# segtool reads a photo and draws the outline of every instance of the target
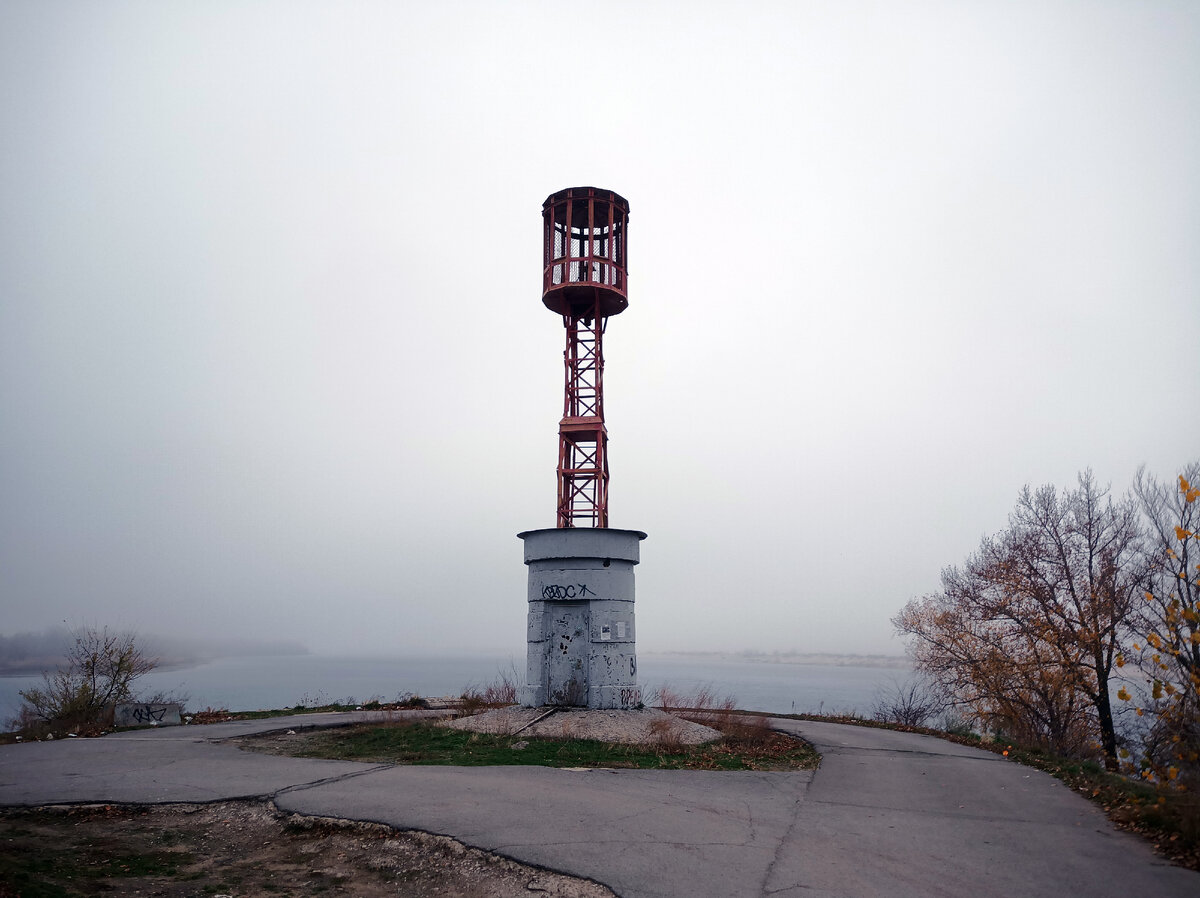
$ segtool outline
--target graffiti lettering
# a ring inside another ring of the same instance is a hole
[[[594,591],[589,590],[585,584],[572,584],[562,585],[552,584],[543,586],[541,594],[543,600],[569,599],[582,598],[588,595],[597,595]]]
[[[168,710],[165,706],[157,709],[148,706],[133,709],[133,717],[139,723],[157,723],[162,722]]]
[[[135,702],[131,703],[118,703],[112,707],[114,727],[178,725],[182,722],[180,716],[181,706],[176,703],[152,703]]]
[[[641,701],[640,688],[636,687],[628,687],[620,689],[620,696],[619,703],[621,707],[630,707],[638,704]]]

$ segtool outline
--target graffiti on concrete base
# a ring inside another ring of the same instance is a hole
[[[162,726],[179,725],[181,721],[181,705],[177,703],[122,703],[116,705],[113,710],[114,717],[113,724],[117,727],[148,726]]]
[[[549,584],[544,586],[541,592],[542,599],[549,601],[554,600],[584,598],[588,595],[597,595],[594,591],[588,589],[585,584]]]
[[[167,714],[168,708],[162,707],[145,706],[134,709],[132,715],[134,720],[141,724],[161,723]]]

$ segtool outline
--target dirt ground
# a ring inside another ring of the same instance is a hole
[[[34,898],[106,894],[210,898],[279,895],[405,896],[409,898],[505,898],[540,894],[560,898],[615,898],[614,893],[599,884],[533,868],[465,846],[453,839],[417,832],[399,832],[383,825],[291,815],[263,802],[233,801],[208,804],[54,806],[31,809],[0,809],[0,898]],[[611,741],[643,741],[669,732],[675,741],[702,742],[719,735],[708,728],[656,712],[614,714],[591,712],[561,715],[539,724],[549,735],[601,738]],[[312,732],[280,731],[232,740],[244,749],[290,755]],[[528,723],[495,712],[470,719],[468,727],[509,732]],[[659,718],[668,718],[673,728],[654,725]]]
[[[109,894],[177,897],[192,896],[330,895],[477,898],[540,895],[568,898],[612,898],[613,892],[597,884],[528,867],[466,846],[448,838],[415,832],[399,832],[384,826],[286,814],[262,802],[224,802],[200,805],[179,804],[134,807],[97,805],[0,810],[0,898]]]

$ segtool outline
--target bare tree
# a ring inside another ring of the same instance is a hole
[[[915,667],[936,682],[948,697],[948,705],[957,707],[984,728],[1022,742],[1072,755],[1083,751],[1092,734],[1086,707],[1074,683],[1074,670],[1059,663],[1058,655],[1025,627],[1013,622],[995,585],[978,573],[983,564],[978,555],[969,559],[964,571],[954,567],[943,572],[943,591],[909,602],[893,621],[898,631],[910,637],[909,648]]]
[[[1079,672],[1078,686],[1095,710],[1106,762],[1114,768],[1117,763],[1117,742],[1109,689],[1115,664],[1140,597],[1144,573],[1140,521],[1135,503],[1127,496],[1113,502],[1106,489],[1099,489],[1090,470],[1079,475],[1077,490],[1057,496],[1053,487],[1044,487],[1034,494],[1025,489],[1009,527],[1016,536],[1008,586],[1014,595],[1022,599],[1065,665],[1073,662]]]
[[[1160,781],[1176,783],[1191,790],[1200,789],[1200,462],[1194,462],[1178,477],[1178,484],[1163,484],[1140,469],[1134,487],[1149,529],[1143,597],[1130,657],[1145,677],[1145,695],[1141,696],[1139,714],[1149,713],[1150,725],[1145,738],[1145,762]],[[1123,689],[1120,698],[1133,698]]]
[[[938,686],[925,678],[917,677],[904,684],[893,683],[891,687],[880,691],[873,708],[873,717],[876,721],[916,727],[926,726],[932,719],[946,710],[949,702]]]
[[[1006,531],[984,541],[962,571],[953,568],[943,573],[943,593],[910,603],[894,621],[899,631],[914,638],[910,648],[918,667],[936,677],[957,700],[972,707],[984,722],[1003,723],[1041,739],[1061,751],[1073,748],[1090,722],[1109,767],[1117,765],[1117,742],[1108,686],[1140,592],[1143,570],[1137,509],[1129,497],[1115,501],[1098,486],[1090,470],[1079,474],[1077,489],[1060,493],[1052,486],[1022,490]]]
[[[35,723],[84,727],[95,725],[101,718],[107,705],[130,700],[134,681],[157,666],[157,659],[146,656],[137,644],[133,632],[110,632],[108,628],[83,627],[72,631],[64,663],[54,671],[43,673],[44,687],[20,691],[23,702],[21,721],[26,724]]]

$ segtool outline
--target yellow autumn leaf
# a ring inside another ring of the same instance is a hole
[[[1130,695],[1123,686],[1118,690],[1117,697],[1123,701],[1128,701],[1131,699],[1131,695]]]
[[[1193,488],[1190,484],[1182,475],[1179,476],[1180,490],[1184,494],[1186,502],[1190,504],[1200,497],[1200,488]]]
[[[1179,526],[1175,526],[1176,538],[1182,541],[1188,537],[1195,535],[1190,531]]]

